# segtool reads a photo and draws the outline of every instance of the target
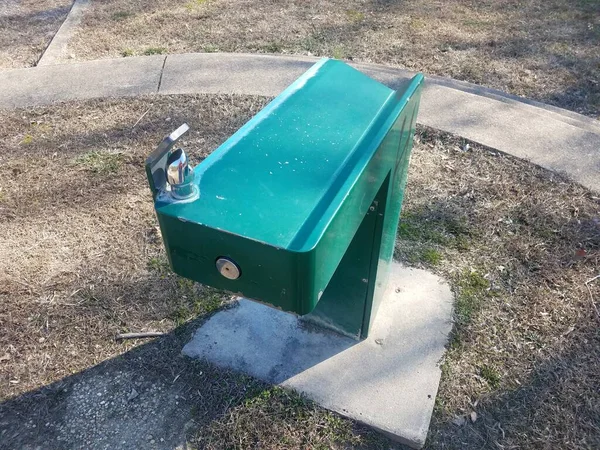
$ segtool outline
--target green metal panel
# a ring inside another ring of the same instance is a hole
[[[200,195],[191,201],[171,201],[167,195],[156,195],[155,206],[172,269],[183,276],[277,306],[304,316],[312,311],[311,319],[354,336],[366,336],[381,295],[385,271],[391,259],[423,78],[419,74],[402,89],[395,92],[340,61],[324,59],[310,69],[201,163],[194,171]],[[240,266],[241,276],[234,280],[223,277],[216,269],[215,262],[218,257],[228,257]],[[152,170],[148,169],[151,186],[155,186]]]

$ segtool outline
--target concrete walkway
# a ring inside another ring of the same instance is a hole
[[[91,0],[75,0],[67,17],[38,61],[37,66],[57,64],[68,59],[67,51],[69,42],[70,42],[83,18],[85,13],[89,6]]]
[[[318,59],[312,57],[261,55],[203,53],[114,59],[0,71],[0,108],[10,108],[43,105],[60,101],[119,96],[134,96],[148,94],[227,93],[273,96],[278,94]],[[467,83],[435,77],[427,77],[418,123],[455,134],[561,173],[592,190],[600,191],[600,122],[572,112],[526,100]],[[370,64],[351,64],[362,71],[393,88],[412,75],[409,71]]]

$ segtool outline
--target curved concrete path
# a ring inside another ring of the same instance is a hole
[[[272,96],[277,95],[318,59],[313,57],[236,54],[201,53],[197,54],[162,55],[104,60],[0,71],[0,108],[8,108],[43,105],[59,101],[152,94],[230,93]],[[573,112],[508,95],[501,92],[462,82],[436,77],[427,77],[418,122],[443,131],[449,132],[564,174],[590,189],[600,192],[600,122]],[[409,71],[371,64],[351,63],[356,68],[393,88],[412,75]]]

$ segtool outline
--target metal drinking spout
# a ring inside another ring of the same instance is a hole
[[[167,163],[165,169],[167,181],[171,188],[171,195],[177,199],[184,199],[194,195],[194,173],[188,161],[187,156],[181,147],[170,153],[167,159]]]
[[[148,158],[146,162],[146,170],[153,196],[156,199],[160,194],[163,199],[170,197],[174,200],[189,200],[198,195],[198,189],[194,184],[194,173],[185,153],[181,148],[173,149],[174,145],[189,129],[188,124],[183,124],[176,130],[162,140],[158,147]]]

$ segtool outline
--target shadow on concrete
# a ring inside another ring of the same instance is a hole
[[[185,449],[189,440],[194,441],[208,431],[212,421],[221,421],[228,411],[256,397],[271,386],[251,377],[219,368],[204,361],[183,356],[180,351],[192,334],[207,318],[200,317],[151,342],[142,345],[81,372],[0,403],[0,449],[5,450],[40,448],[54,450],[66,448],[113,449]],[[273,422],[281,421],[281,426],[289,426],[282,417],[272,417]],[[395,447],[384,438],[385,448]],[[260,349],[256,349],[255,358],[260,358]],[[260,448],[260,430],[259,440],[253,448]],[[356,429],[360,434],[362,427],[356,425]],[[318,365],[320,358],[312,362]],[[217,337],[207,336],[211,341]]]
[[[0,449],[42,448],[47,449],[76,448],[135,449],[142,448],[173,449],[185,444],[187,431],[207,424],[243,399],[251,397],[267,386],[244,377],[214,368],[207,364],[182,357],[179,353],[184,342],[190,337],[190,332],[204,319],[199,319],[176,329],[169,334],[81,372],[4,402],[0,404]]]

